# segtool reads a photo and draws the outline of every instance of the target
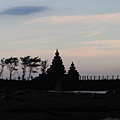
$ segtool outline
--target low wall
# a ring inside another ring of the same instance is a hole
[[[79,89],[77,90],[116,90],[120,89],[120,80],[79,80]],[[3,89],[7,87],[9,89],[40,89],[38,90],[42,89],[46,90],[48,88],[46,87],[45,89],[45,87],[40,84],[42,83],[37,83],[33,81],[20,81],[12,80],[14,81],[10,80],[6,81],[7,80],[0,80],[0,89]],[[66,84],[66,87],[69,87],[69,84]],[[74,85],[74,80],[73,83]],[[47,84],[46,85],[47,87]]]
[[[113,90],[120,89],[120,80],[80,80],[79,84],[80,84],[79,90]]]

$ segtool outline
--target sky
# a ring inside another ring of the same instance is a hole
[[[48,60],[50,66],[54,55],[57,48],[64,63],[67,72],[73,60],[73,62],[80,75],[120,75],[120,6],[120,0],[11,0],[1,0],[0,3],[0,58],[18,57],[22,56],[23,57],[29,55],[33,57],[38,55],[43,60]]]

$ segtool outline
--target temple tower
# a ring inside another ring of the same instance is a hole
[[[72,63],[69,70],[68,71],[68,75],[71,79],[78,80],[79,80],[79,74],[76,69],[73,62]]]
[[[52,65],[50,65],[50,67],[47,71],[47,72],[49,79],[49,84],[51,89],[55,89],[54,88],[57,82],[60,78],[62,78],[66,71],[65,72],[65,67],[64,67],[61,57],[59,55],[58,48],[55,53],[54,59],[52,61]]]
[[[64,81],[63,82],[63,89],[66,90],[78,90],[79,86],[79,74],[76,69],[73,62],[72,63],[68,71],[67,79]]]

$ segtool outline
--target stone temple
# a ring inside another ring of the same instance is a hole
[[[76,69],[74,63],[72,62],[70,67],[67,73],[63,64],[63,62],[60,56],[60,54],[58,50],[58,48],[55,53],[55,55],[50,66],[47,70],[46,74],[42,75],[44,74],[40,74],[39,77],[36,78],[38,82],[39,81],[41,86],[42,85],[43,85],[43,89],[47,87],[47,89],[48,89],[52,90],[56,88],[60,88],[62,90],[74,90],[78,88],[79,80],[79,74]]]

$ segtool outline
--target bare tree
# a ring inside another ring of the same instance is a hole
[[[6,59],[2,58],[0,63],[1,67],[0,72],[0,77],[2,77],[2,75],[4,68],[5,64],[5,60]]]
[[[17,57],[11,57],[7,59],[5,59],[5,66],[7,66],[7,70],[8,69],[10,73],[9,79],[10,81],[12,77],[15,73],[15,71],[19,70],[16,68],[18,65],[19,61]],[[14,74],[13,75],[13,73],[14,73]]]
[[[46,71],[48,67],[48,61],[46,60],[44,61],[42,61],[41,64],[41,70],[42,74],[46,73]]]

